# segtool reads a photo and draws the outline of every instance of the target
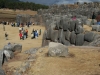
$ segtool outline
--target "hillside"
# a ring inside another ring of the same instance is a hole
[[[33,16],[34,15],[38,13],[36,11],[28,10],[16,10],[16,11],[9,9],[0,9],[0,21],[8,21],[8,22],[12,21],[16,21],[16,15],[19,14],[28,14]]]

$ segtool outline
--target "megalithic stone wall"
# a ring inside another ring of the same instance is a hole
[[[58,42],[63,44],[67,46],[72,45],[80,46],[87,45],[91,45],[92,42],[97,39],[100,38],[100,35],[91,31],[89,32],[85,32],[82,26],[84,26],[82,24],[84,23],[78,23],[82,21],[81,19],[80,21],[76,19],[76,20],[73,21],[73,19],[72,21],[70,17],[70,20],[67,20],[63,18],[62,20],[62,18],[59,20],[55,20],[54,22],[54,19],[50,25],[49,23],[49,27],[47,23],[47,28],[44,33],[42,42],[42,46],[45,46],[49,44],[49,42]]]
[[[56,15],[54,14],[59,15],[65,15],[70,13],[71,14],[76,15],[81,15],[89,17],[87,18],[92,18],[92,12],[95,12],[96,16],[98,11],[99,11],[100,6],[100,2],[97,3],[93,2],[95,3],[91,2],[93,3],[82,4],[78,5],[74,4],[76,5],[70,5],[66,4],[65,6],[65,4],[59,5],[53,5],[48,8],[50,9],[41,10],[43,9],[38,10],[38,14],[42,15],[48,13],[53,14]],[[77,17],[78,17],[79,16],[77,16]]]
[[[46,9],[42,10],[43,9],[38,10],[38,15],[41,16],[42,21],[45,26],[46,29],[43,36],[42,42],[42,46],[45,46],[49,44],[49,42],[57,42],[61,43],[65,45],[75,45],[79,46],[86,45],[90,45],[90,43],[95,44],[91,42],[95,41],[97,38],[98,40],[97,36],[94,35],[97,34],[91,31],[92,32],[85,32],[83,28],[83,25],[87,25],[91,26],[92,24],[96,24],[96,22],[93,23],[89,20],[87,20],[92,18],[92,14],[94,11],[96,16],[100,10],[99,11],[100,5],[99,1],[98,3],[94,2],[94,3],[81,4],[77,5],[53,5],[48,8],[50,9]],[[78,18],[76,20],[72,20],[72,17],[75,16]],[[39,17],[37,21],[41,24],[41,23],[39,19],[40,19]],[[97,27],[96,30],[99,31],[99,27]],[[95,30],[95,27],[92,29]],[[99,36],[98,33],[97,35]]]

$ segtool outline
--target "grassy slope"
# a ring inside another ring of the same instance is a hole
[[[28,14],[33,16],[33,15],[37,13],[36,11],[27,10],[23,11],[25,10],[16,10],[16,11],[8,9],[0,9],[0,21],[4,20],[5,21],[15,20],[16,19],[16,15],[19,14]]]

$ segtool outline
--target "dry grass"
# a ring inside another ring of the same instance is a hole
[[[96,74],[100,75],[100,65],[99,67],[100,61],[100,52],[98,52],[98,48],[85,48],[84,50],[84,47],[69,47],[69,53],[72,55],[67,57],[68,58],[60,57],[47,57],[44,55],[48,52],[48,48],[44,48],[40,49],[44,51],[41,54],[38,50],[37,56],[38,56],[36,63],[31,66],[34,66],[30,68],[32,69],[28,72],[30,72],[34,75],[96,75]]]
[[[38,13],[36,11],[26,10],[16,10],[16,11],[8,9],[0,9],[0,21],[5,20],[3,21],[8,21],[12,20],[15,21],[17,13],[18,14],[28,14],[33,16],[34,15]]]

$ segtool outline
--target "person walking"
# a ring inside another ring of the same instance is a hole
[[[23,33],[24,31],[24,39],[26,39],[26,31],[24,29]]]
[[[8,35],[6,31],[5,36],[6,40],[8,40]]]
[[[22,38],[24,41],[24,31],[22,31]]]
[[[35,38],[35,31],[33,31],[33,38]]]
[[[39,32],[37,28],[37,38],[39,36]]]
[[[94,21],[96,18],[96,16],[94,12],[93,11],[92,19],[92,23],[94,26]]]
[[[35,37],[37,40],[37,31],[35,29]]]

